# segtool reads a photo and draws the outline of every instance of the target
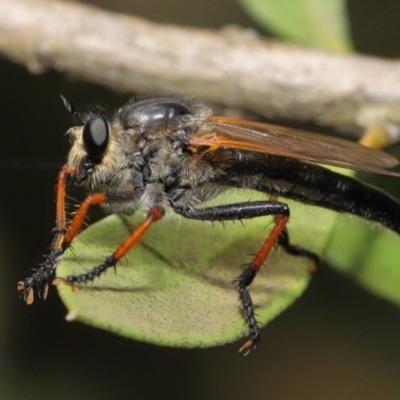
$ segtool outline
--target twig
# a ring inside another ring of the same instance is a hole
[[[93,82],[118,90],[137,92],[183,91],[197,94],[210,101],[254,111],[268,117],[275,117],[306,121],[310,120],[342,130],[357,132],[363,127],[378,123],[400,127],[400,62],[355,55],[332,54],[320,51],[267,40],[258,36],[254,32],[235,28],[226,28],[219,31],[212,31],[151,23],[139,18],[102,11],[97,8],[71,2],[36,0],[0,0],[0,52],[10,59],[27,66],[30,71],[37,73],[53,69],[82,80]]]

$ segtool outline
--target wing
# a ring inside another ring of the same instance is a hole
[[[194,148],[207,146],[210,151],[222,148],[240,149],[288,157],[310,162],[330,165],[350,169],[395,176],[400,176],[400,173],[385,170],[388,168],[392,168],[400,163],[396,158],[382,151],[364,146],[360,144],[346,140],[280,126],[220,116],[215,116],[203,125],[195,135],[190,138],[189,143]]]

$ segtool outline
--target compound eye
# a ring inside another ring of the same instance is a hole
[[[105,118],[98,116],[94,116],[84,124],[83,131],[83,139],[84,147],[87,153],[88,158],[93,162],[96,163],[100,162],[107,148],[109,140],[109,134],[110,128],[108,123]]]

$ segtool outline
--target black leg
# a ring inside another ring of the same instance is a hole
[[[251,263],[247,266],[239,277],[235,281],[239,294],[239,298],[244,315],[249,328],[249,333],[250,339],[240,348],[240,353],[245,355],[255,348],[260,340],[260,330],[255,316],[253,303],[248,289],[268,254],[285,230],[285,226],[288,221],[290,213],[289,207],[286,204],[275,201],[259,201],[250,203],[241,203],[196,209],[187,209],[174,207],[176,212],[188,218],[200,220],[216,221],[239,220],[271,215],[275,215],[275,225]],[[287,240],[283,242],[285,250],[291,251],[294,249],[289,244],[287,234],[286,235]]]
[[[173,204],[171,204],[175,212],[187,218],[198,220],[211,221],[222,221],[248,219],[264,216],[275,215],[290,216],[290,211],[287,204],[275,201],[255,201],[251,202],[238,203],[202,208],[187,208],[179,207]]]
[[[278,236],[277,244],[283,248],[288,254],[296,256],[300,256],[309,258],[314,263],[316,268],[318,269],[320,262],[320,257],[313,252],[300,246],[294,245],[290,243],[288,231],[287,231],[286,226],[279,237]]]
[[[272,248],[276,244],[280,245],[287,253],[292,255],[308,257],[317,265],[319,261],[319,257],[310,251],[294,245],[290,244],[286,224],[289,219],[290,211],[287,204],[276,201],[258,201],[254,202],[241,203],[196,209],[191,208],[187,209],[173,206],[175,211],[185,217],[198,220],[217,221],[222,221],[248,219],[263,216],[273,215],[275,224],[259,251],[251,262],[235,280],[239,294],[239,298],[245,319],[249,328],[249,334],[250,338],[240,349],[241,354],[246,355],[253,349],[255,349],[260,340],[260,330],[255,316],[253,303],[249,292],[249,288],[265,259]]]

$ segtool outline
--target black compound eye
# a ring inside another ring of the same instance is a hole
[[[100,162],[107,148],[109,140],[109,132],[110,130],[109,125],[106,119],[102,117],[98,116],[94,116],[84,124],[83,129],[83,139],[84,147],[87,153],[88,158],[93,162],[96,163]]]

